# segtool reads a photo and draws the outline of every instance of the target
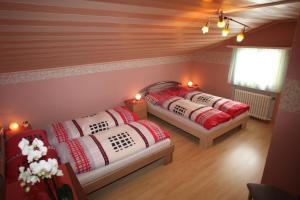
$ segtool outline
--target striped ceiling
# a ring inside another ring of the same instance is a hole
[[[288,0],[279,2],[270,0],[166,0],[55,0],[48,1],[44,0],[0,0],[0,73],[77,65],[129,59],[156,57],[174,55],[188,54],[228,38],[220,37],[220,30],[215,27],[217,10],[221,9],[229,16],[248,25],[253,29],[272,21],[297,18],[300,10],[300,2]],[[209,34],[203,36],[201,28],[209,18],[212,25]],[[242,27],[236,24],[230,23],[231,37],[238,33]]]

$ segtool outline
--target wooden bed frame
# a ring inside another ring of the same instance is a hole
[[[217,130],[213,131],[209,133],[205,133],[200,130],[193,127],[189,126],[181,120],[181,117],[178,117],[178,119],[174,119],[165,114],[153,109],[152,110],[150,106],[148,106],[148,112],[169,123],[193,135],[199,139],[200,141],[200,146],[206,149],[212,146],[213,142],[214,139],[220,136],[237,127],[241,126],[241,128],[245,130],[249,116],[247,115],[238,120],[230,122],[225,126]],[[155,83],[147,87],[142,89],[140,92],[141,94],[146,95],[150,92],[168,88],[169,87],[181,85],[182,84],[175,81],[164,81],[162,82]]]
[[[244,129],[246,128],[247,121],[250,117],[248,115],[236,121],[231,122],[230,121],[228,125],[221,128],[217,130],[211,132],[207,134],[208,133],[201,132],[201,130],[195,128],[187,125],[187,124],[182,121],[180,117],[177,118],[179,119],[175,119],[171,118],[167,115],[157,111],[148,106],[148,112],[169,123],[193,135],[199,139],[200,141],[200,146],[204,148],[208,148],[213,145],[213,140],[218,137],[239,126],[241,126],[243,130]]]
[[[168,164],[172,162],[174,147],[174,146],[171,142],[171,145],[159,151],[137,160],[123,167],[109,173],[101,177],[96,178],[91,182],[87,183],[89,184],[82,185],[86,194],[88,194],[101,188],[135,171],[151,163],[160,159],[164,159],[164,165]]]
[[[174,145],[171,143],[170,145],[158,151],[148,155],[133,162],[129,163],[129,164],[111,172],[100,177],[97,177],[91,182],[82,186],[85,193],[88,194],[101,188],[139,169],[151,163],[160,159],[164,159],[164,164],[166,165],[172,162],[173,155],[174,149]],[[3,133],[0,136],[0,199],[5,199],[5,137]]]

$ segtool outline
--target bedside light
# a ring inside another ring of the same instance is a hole
[[[190,87],[194,86],[193,85],[193,82],[191,81],[190,81],[186,84]]]
[[[17,122],[13,122],[9,124],[9,129],[12,131],[17,131],[19,128],[19,124]]]
[[[140,100],[142,96],[140,95],[142,94],[137,93],[135,96],[135,98],[138,102]]]

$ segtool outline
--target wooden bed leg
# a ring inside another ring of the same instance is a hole
[[[167,152],[169,153],[165,155],[164,160],[164,165],[166,165],[172,162],[173,158],[174,147],[174,145],[172,149],[169,150],[171,151]]]
[[[247,125],[247,121],[243,122],[241,125],[241,129],[244,130],[246,129]]]

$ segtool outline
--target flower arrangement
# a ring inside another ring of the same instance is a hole
[[[25,192],[29,192],[30,190],[30,185],[33,185],[42,180],[40,179],[50,179],[54,176],[63,176],[62,170],[58,169],[58,163],[56,159],[47,158],[49,159],[47,160],[41,160],[41,158],[47,154],[47,147],[45,147],[43,141],[42,141],[37,138],[33,140],[31,146],[30,143],[27,139],[23,138],[22,139],[17,146],[21,149],[22,155],[27,156],[28,166],[23,166],[19,167],[19,171],[20,173],[18,178],[21,182],[21,186],[24,187]]]

